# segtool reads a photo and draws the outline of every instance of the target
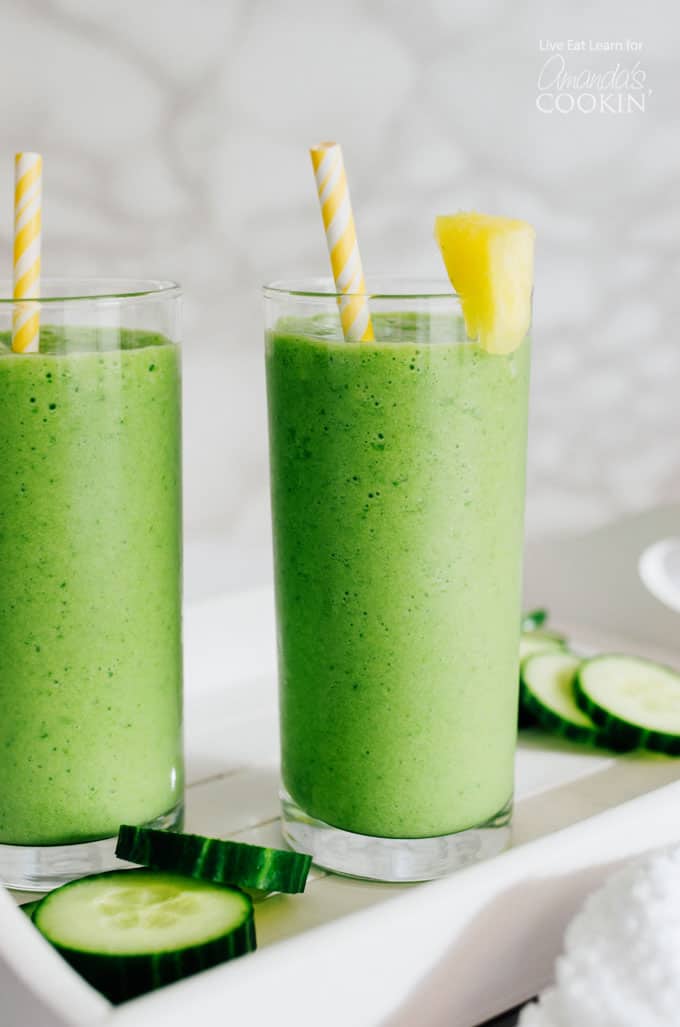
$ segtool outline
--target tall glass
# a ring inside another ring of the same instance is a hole
[[[12,301],[10,283],[0,283],[0,717],[0,881],[10,887],[40,890],[113,865],[113,838],[122,822],[170,827],[180,823],[183,809],[181,604],[180,335],[180,289],[170,282],[68,279],[43,282],[43,297],[33,306],[40,316],[40,350],[21,354],[11,352]]]
[[[389,881],[429,879],[501,850],[509,841],[517,715],[518,657],[530,339],[507,356],[489,354],[467,339],[459,301],[446,283],[394,279],[369,282],[371,315],[377,342],[344,342],[335,291],[329,280],[278,282],[265,288],[267,373],[279,659],[284,832],[292,847],[311,853],[318,864],[341,873]]]

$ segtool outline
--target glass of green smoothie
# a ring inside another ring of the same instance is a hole
[[[0,882],[12,887],[39,891],[115,864],[112,841],[121,823],[149,823],[169,828],[181,824],[183,805],[181,597],[180,363],[180,289],[172,283],[159,281],[47,279],[34,306],[40,317],[39,350],[20,354],[11,350],[14,306],[11,283],[0,283],[0,730]]]
[[[280,689],[283,827],[292,847],[311,853],[317,864],[342,874],[388,881],[426,880],[501,851],[509,842],[517,716],[518,657],[530,344],[528,332],[510,352],[491,352],[468,336],[461,303],[447,281],[390,278],[367,280],[374,341],[345,342],[338,311],[339,296],[331,279],[279,281],[265,288],[267,373]]]

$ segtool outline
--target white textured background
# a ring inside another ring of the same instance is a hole
[[[325,272],[327,260],[306,147],[320,138],[339,138],[344,146],[366,268],[437,272],[440,261],[430,233],[434,214],[468,206],[525,217],[536,225],[539,237],[528,525],[533,536],[581,529],[633,509],[680,497],[680,131],[680,32],[676,1],[547,4],[541,0],[398,0],[394,2],[293,0],[0,0],[0,252],[8,269],[13,150],[38,149],[45,154],[44,273],[98,273],[176,277],[185,287],[186,518],[189,536],[221,534],[228,538],[220,577],[235,583],[269,576],[269,528],[259,284],[281,272]],[[644,114],[540,114],[535,108],[541,39],[642,41],[640,54],[591,55],[583,62],[601,71],[639,59],[650,89]]]

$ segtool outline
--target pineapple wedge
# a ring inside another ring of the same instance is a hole
[[[519,220],[470,212],[436,217],[435,233],[452,286],[460,297],[468,335],[490,353],[506,354],[516,349],[524,339],[530,327],[535,232],[532,226]]]

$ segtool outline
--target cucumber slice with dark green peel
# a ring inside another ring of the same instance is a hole
[[[34,914],[34,924],[76,971],[114,1003],[119,1003],[251,951],[256,948],[252,900],[240,890],[198,881],[175,874],[138,870],[119,870],[87,877],[58,888],[43,899]]]
[[[520,637],[520,651],[519,655],[520,675],[521,681],[521,668],[524,661],[538,652],[565,648],[566,641],[564,637],[555,633],[534,629],[527,631],[523,631]],[[523,700],[523,692],[520,686],[519,710],[518,715],[518,728],[524,728],[536,726],[536,718],[532,711],[527,708]]]
[[[577,704],[574,691],[576,677],[583,660],[567,649],[555,648],[533,655],[525,660],[521,669],[521,682],[522,704],[533,715],[540,726],[554,734],[582,743],[613,749],[625,750],[631,748],[626,741],[603,727],[598,726]]]
[[[544,609],[538,609],[526,612],[522,614],[521,625],[521,632],[527,632],[541,628],[547,622],[548,616],[548,611]]]
[[[122,825],[119,830],[116,854],[119,858],[156,869],[169,870],[212,883],[234,885],[266,891],[296,893],[304,891],[307,877],[311,864],[311,857],[297,852],[268,848],[227,840],[214,839],[197,835],[176,833],[141,827]]]
[[[38,906],[42,900],[36,900],[21,904],[20,908],[28,917],[32,919],[33,914]]]
[[[596,734],[595,724],[576,704],[573,694],[573,684],[581,659],[565,649],[555,647],[531,655],[522,662],[521,668],[520,687],[523,705],[543,728],[576,741],[593,742]]]
[[[584,661],[577,675],[575,685],[575,693],[578,704],[609,735],[615,737],[629,749],[641,747],[670,755],[680,755],[680,673],[668,667],[644,659],[618,655],[603,655]]]
[[[535,718],[524,706],[520,695],[518,710],[518,730],[526,729],[538,726]]]

